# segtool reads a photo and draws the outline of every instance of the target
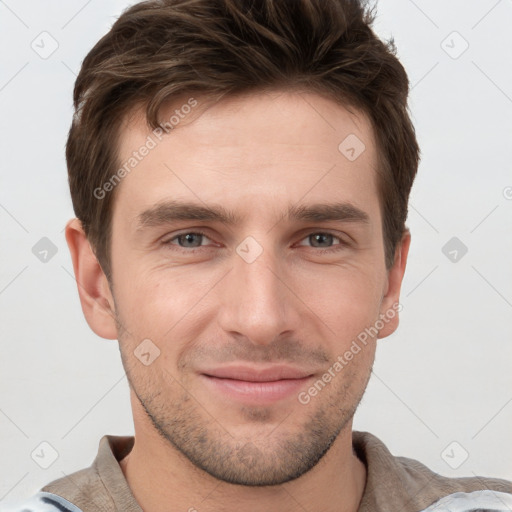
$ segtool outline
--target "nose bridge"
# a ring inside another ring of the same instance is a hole
[[[226,332],[236,332],[243,335],[255,344],[269,344],[282,333],[294,327],[293,310],[294,306],[291,302],[291,293],[283,282],[282,271],[282,266],[275,251],[268,247],[263,248],[262,244],[252,237],[248,237],[237,246],[236,251],[233,255],[233,269],[227,277],[228,281],[226,294],[222,301],[221,326]]]

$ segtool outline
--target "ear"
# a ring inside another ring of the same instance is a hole
[[[396,249],[393,266],[388,271],[387,282],[385,291],[381,302],[380,313],[380,318],[385,325],[379,332],[378,338],[384,338],[390,335],[397,329],[399,322],[399,312],[402,308],[399,304],[400,292],[401,286],[405,271],[411,239],[410,231],[406,228],[401,240]]]
[[[67,243],[71,254],[76,282],[83,312],[89,326],[98,336],[108,339],[117,339],[117,333],[114,302],[107,279],[88,241],[79,219],[73,218],[66,224],[65,233]]]

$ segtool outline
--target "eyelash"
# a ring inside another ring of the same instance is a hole
[[[347,247],[349,244],[340,237],[328,231],[312,231],[302,238],[301,241],[310,236],[319,234],[326,235],[331,235],[335,239],[337,239],[341,242],[336,246],[327,249],[323,249],[312,247],[311,248],[316,250],[315,252],[319,254],[323,254],[336,252]],[[187,248],[176,246],[174,248],[172,242],[182,236],[189,234],[200,235],[209,238],[205,232],[198,230],[188,231],[180,233],[167,240],[163,241],[162,244],[171,248],[171,250],[181,250],[185,252],[193,254],[204,247],[204,246],[193,248]]]

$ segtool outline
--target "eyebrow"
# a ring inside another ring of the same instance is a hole
[[[230,226],[234,226],[245,218],[219,205],[212,205],[206,206],[200,204],[172,200],[159,203],[152,207],[143,211],[138,217],[136,230],[140,231],[146,228],[169,224],[177,221],[192,220],[218,222]],[[356,222],[370,224],[370,218],[367,213],[348,202],[304,205],[290,205],[287,212],[288,220],[316,222],[335,221]]]

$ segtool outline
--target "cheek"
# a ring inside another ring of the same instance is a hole
[[[161,344],[185,334],[187,339],[192,340],[214,320],[223,304],[236,310],[237,303],[229,304],[230,290],[238,285],[232,281],[235,277],[226,274],[230,267],[228,260],[221,264],[193,264],[172,268],[168,264],[146,268],[136,262],[136,258],[121,258],[118,267],[120,277],[115,285],[116,291],[116,301],[130,331],[139,339],[150,338]],[[375,268],[375,262],[364,259],[353,263],[343,262],[339,264],[317,264],[305,261],[280,268],[279,277],[287,285],[278,291],[281,300],[287,301],[287,306],[296,310],[305,321],[304,327],[313,327],[325,344],[332,339],[331,353],[338,352],[364,329],[378,318],[382,277]],[[176,340],[172,344],[179,350],[180,341]]]
[[[219,278],[210,274],[198,275],[191,266],[184,270],[151,271],[135,273],[127,273],[117,289],[116,300],[123,321],[134,339],[129,343],[134,344],[139,340],[150,338],[161,348],[163,357],[178,351],[185,341],[196,338],[206,319],[211,317],[205,313],[205,309],[209,303],[208,292]]]
[[[297,294],[307,306],[308,310],[316,314],[335,333],[331,333],[337,339],[347,340],[352,336],[356,336],[359,332],[378,318],[381,299],[381,278],[361,268],[348,267],[338,268],[329,272],[319,272],[297,279],[295,283]]]

